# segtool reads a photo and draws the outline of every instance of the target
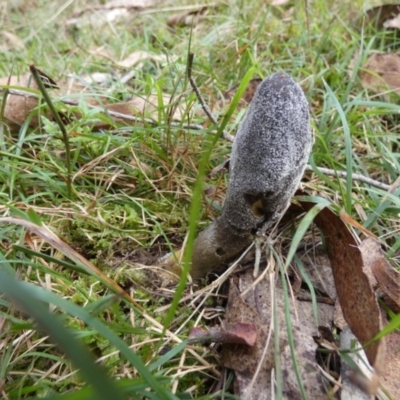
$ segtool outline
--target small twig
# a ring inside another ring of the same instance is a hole
[[[318,303],[322,303],[331,305],[335,305],[335,300],[334,302],[331,298],[322,296],[316,296],[316,302]],[[301,295],[297,295],[296,298],[298,301],[311,302],[312,302],[312,298],[311,296]]]
[[[366,177],[360,174],[356,174],[352,173],[352,179],[354,180],[363,182],[383,190],[393,193],[400,184],[400,176],[392,185],[388,185],[375,180],[371,178]],[[318,167],[318,170],[322,173],[329,176],[337,176],[341,178],[347,178],[347,172],[342,170],[335,170],[322,167]],[[209,175],[213,176],[220,172],[224,169],[229,169],[229,165],[230,159],[227,159],[221,164],[214,168]],[[306,165],[306,171],[315,172],[311,165]]]
[[[354,174],[353,172],[352,177],[353,181],[354,180],[363,182],[383,190],[388,191],[391,189],[391,186],[380,182],[362,175],[360,174]],[[342,178],[347,178],[347,171],[328,169],[329,168],[318,167],[318,170],[324,174],[330,176],[338,176]],[[308,171],[314,171],[312,166],[307,164],[306,169]]]
[[[192,69],[194,57],[194,53],[190,52],[189,54],[188,63],[188,78],[193,89],[201,105],[204,112],[214,125],[218,126],[218,122],[213,115],[211,111],[207,105],[199,90],[199,89],[196,84],[192,75]],[[234,136],[230,135],[227,131],[223,131],[222,135],[224,139],[229,141],[232,142],[234,141]]]
[[[38,71],[32,63],[29,67],[33,77],[42,95],[54,117],[61,130],[65,147],[66,155],[67,177],[67,189],[68,197],[71,198],[72,194],[72,182],[71,178],[72,172],[70,158],[70,150],[68,133],[67,132],[59,114],[55,108],[49,95],[48,94],[44,84],[43,83]]]
[[[126,121],[143,123],[144,122],[149,124],[153,126],[157,126],[158,124],[155,120],[147,118],[137,117],[102,108],[99,106],[94,105],[86,104],[88,108],[93,109],[97,109],[101,112],[112,117],[118,118]],[[171,122],[170,126],[182,129],[197,130],[204,130],[204,126],[197,124],[183,124],[179,122]],[[11,95],[15,95],[24,97],[29,98],[39,98],[36,94],[28,92],[22,90],[12,89],[8,89],[8,93]],[[73,106],[79,106],[79,102],[77,101],[65,99],[52,99],[58,101],[66,105]]]

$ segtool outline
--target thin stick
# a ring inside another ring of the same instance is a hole
[[[67,180],[66,178],[67,185],[67,189],[68,197],[71,198],[72,194],[72,182],[71,178],[72,172],[70,158],[70,150],[68,133],[67,132],[59,114],[55,108],[49,95],[42,81],[38,71],[32,63],[29,67],[33,77],[41,93],[56,121],[59,126],[63,136],[63,140],[65,148],[66,154]]]
[[[214,125],[218,126],[218,122],[207,105],[198,88],[192,75],[192,69],[194,57],[194,53],[190,51],[188,61],[188,78],[191,85],[201,105],[204,112]],[[222,135],[224,139],[229,141],[232,142],[234,141],[234,136],[230,135],[227,131],[223,131]]]
[[[99,111],[112,117],[118,118],[126,121],[143,123],[144,122],[149,124],[153,126],[157,126],[159,124],[157,122],[151,119],[147,118],[137,117],[122,113],[106,109],[103,109],[99,106],[94,105],[86,104],[87,107],[93,109],[99,109]],[[204,126],[197,124],[184,124],[177,122],[171,122],[169,126],[180,128],[194,130],[204,130]],[[22,96],[28,98],[39,98],[36,94],[16,89],[8,89],[8,93],[12,95]],[[62,103],[66,105],[75,106],[79,106],[79,102],[77,101],[65,99],[52,99]]]
[[[352,177],[353,181],[354,180],[363,182],[383,190],[388,191],[391,189],[391,186],[380,182],[360,174],[354,174],[353,172]],[[347,176],[347,171],[327,169],[329,168],[318,167],[318,170],[324,174],[328,175],[329,176],[338,176],[342,178],[346,178]],[[314,171],[311,165],[307,165],[306,168],[307,171]]]
[[[352,174],[352,179],[356,181],[360,181],[383,190],[393,193],[397,188],[400,184],[400,175],[397,179],[392,185],[388,185],[380,182],[368,177],[358,174]],[[335,170],[322,167],[318,167],[318,170],[322,173],[329,176],[338,176],[342,178],[347,178],[347,172],[342,170]],[[224,169],[229,169],[229,163],[230,159],[226,159],[223,163],[216,167],[211,171],[210,176],[214,176],[216,174],[220,172]],[[304,170],[314,172],[312,165],[307,165]]]

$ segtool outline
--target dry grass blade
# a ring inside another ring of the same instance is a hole
[[[218,122],[215,118],[212,113],[202,96],[198,87],[197,86],[195,81],[192,75],[193,69],[194,52],[193,54],[192,51],[189,55],[188,62],[188,77],[191,85],[205,113],[215,126],[218,126]],[[224,130],[222,134],[224,139],[230,142],[234,142],[234,137]]]
[[[80,266],[83,266],[87,272],[96,276],[110,287],[114,292],[122,297],[132,304],[142,312],[144,312],[144,308],[128,295],[126,291],[119,286],[115,281],[111,279],[99,269],[73,249],[45,226],[39,226],[31,222],[25,220],[9,217],[0,218],[0,223],[8,223],[21,226],[33,232],[39,236],[52,246],[57,249]]]
[[[83,266],[89,272],[100,278],[105,284],[117,294],[135,306],[150,323],[156,327],[159,332],[165,331],[163,325],[148,314],[145,309],[132,298],[127,292],[95,266],[70,247],[46,227],[41,227],[30,222],[20,219],[8,217],[0,218],[0,223],[9,223],[18,225],[30,230],[42,238],[52,246],[60,251],[79,265]],[[206,361],[193,350],[189,349],[188,351],[200,362],[207,367],[213,369],[207,361]],[[166,335],[179,344],[183,341],[170,331],[166,329]]]

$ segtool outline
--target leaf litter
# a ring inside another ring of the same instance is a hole
[[[290,349],[285,316],[284,291],[279,279],[272,287],[269,279],[263,279],[255,285],[251,269],[230,278],[229,298],[225,317],[227,325],[239,322],[253,324],[258,328],[257,344],[253,347],[242,345],[224,345],[222,352],[222,362],[225,368],[234,369],[236,377],[235,394],[244,399],[269,399],[275,391],[274,384],[271,380],[272,372],[279,364],[282,370],[274,373],[280,373],[284,376],[283,385],[283,396],[288,399],[301,397],[293,365]],[[301,379],[305,386],[306,393],[310,399],[327,399],[324,382],[315,359],[316,345],[313,338],[317,331],[312,302],[296,302],[291,304],[290,313],[294,342],[296,347],[295,354],[300,371]],[[325,304],[318,304],[318,313],[320,324],[324,326],[330,327],[333,311],[333,306]],[[274,341],[271,336],[272,324],[274,333],[279,339],[278,348],[274,348]],[[272,290],[275,301],[271,300]],[[278,322],[273,322],[274,314]],[[277,364],[276,356],[281,360]]]
[[[360,246],[341,218],[328,208],[324,208],[315,219],[315,223],[321,229],[326,243],[328,260],[317,254],[316,263],[313,267],[320,272],[316,275],[310,274],[313,285],[317,290],[327,293],[334,299],[336,293],[345,317],[345,324],[341,327],[344,331],[348,325],[359,341],[358,353],[367,356],[362,364],[369,363],[374,369],[364,371],[365,376],[350,369],[345,370],[363,391],[353,388],[361,400],[365,391],[373,394],[378,392],[380,378],[386,389],[391,389],[393,398],[399,393],[393,385],[387,386],[392,377],[390,371],[398,371],[398,358],[394,357],[385,358],[385,339],[372,341],[382,328],[383,312],[378,306],[374,291],[365,272],[372,265],[380,265],[384,262],[384,270],[396,274],[392,279],[398,283],[398,273],[386,263],[379,244],[372,238],[367,238]],[[233,275],[230,279],[229,295],[225,324],[231,325],[239,322],[256,325],[258,333],[256,346],[252,347],[241,345],[223,345],[222,362],[225,367],[235,370],[237,381],[234,392],[242,398],[270,398],[270,393],[275,390],[271,381],[272,370],[279,364],[284,377],[283,388],[284,398],[295,398],[300,395],[289,351],[283,301],[284,293],[279,281],[274,283],[273,291],[275,300],[268,299],[271,292],[269,280],[265,278],[256,282],[252,275],[252,271],[246,270]],[[297,361],[303,382],[307,382],[306,392],[310,399],[326,399],[331,389],[326,373],[321,370],[315,357],[317,346],[313,338],[319,337],[318,327],[312,302],[300,302],[293,299],[290,310]],[[327,328],[330,332],[334,319],[334,306],[317,302],[317,312],[320,329]],[[271,329],[274,300],[280,326],[273,328],[279,337],[279,353],[280,361],[277,365],[271,340],[266,340]],[[312,264],[308,261],[314,258],[309,254],[300,252],[299,259],[308,260],[304,264]],[[307,211],[312,205],[304,202],[299,202]],[[388,339],[389,343],[397,338],[398,334],[394,332],[394,339]],[[336,354],[340,351],[334,346],[331,350]],[[400,349],[387,349],[390,354]],[[385,285],[391,291],[393,285]],[[325,266],[320,270],[318,263]],[[310,265],[305,268],[310,272]]]
[[[370,56],[359,71],[360,80],[364,88],[369,89],[380,95],[384,95],[393,92],[400,95],[400,55],[393,53],[375,53]]]
[[[171,96],[167,94],[158,95],[152,94],[145,96],[134,96],[128,101],[121,103],[109,103],[108,98],[100,91],[98,95],[93,90],[92,82],[102,83],[110,78],[107,74],[94,74],[78,81],[74,78],[70,82],[62,82],[58,84],[42,72],[42,78],[48,89],[52,89],[51,94],[54,100],[61,97],[65,105],[79,104],[76,100],[66,101],[66,96],[72,99],[81,98],[89,105],[99,107],[99,111],[107,114],[107,110],[122,115],[114,118],[116,123],[127,123],[128,117],[144,117],[157,119],[161,106],[166,113],[170,109],[174,110],[170,115],[172,120],[181,121],[184,111],[179,104],[175,105],[170,104]],[[31,114],[40,114],[33,115],[29,122],[31,128],[39,127],[40,115],[43,110],[40,106],[40,97],[38,93],[38,88],[30,73],[19,76],[11,76],[0,79],[0,88],[8,90],[3,115],[4,120],[9,123],[10,130],[17,133],[20,127],[27,121]],[[93,129],[101,129],[109,127],[108,123],[98,122]],[[51,120],[51,113],[45,112],[44,115]],[[79,112],[74,112],[75,116],[78,120],[81,116]],[[23,91],[32,88],[34,92]]]
[[[180,103],[171,103],[171,95],[164,93],[159,94],[137,95],[124,102],[114,103],[110,102],[103,88],[113,82],[115,75],[94,72],[90,75],[80,77],[72,76],[65,81],[56,82],[41,71],[42,77],[46,87],[51,90],[50,96],[56,101],[58,97],[66,105],[78,105],[77,99],[82,100],[92,107],[97,106],[100,112],[110,111],[117,114],[111,116],[115,123],[129,125],[129,117],[150,118],[157,120],[160,109],[167,113],[172,120],[180,122],[187,113]],[[3,117],[5,121],[9,123],[10,130],[15,133],[19,131],[19,127],[23,125],[32,114],[29,124],[32,129],[40,125],[40,116],[44,110],[39,104],[38,88],[29,72],[23,75],[0,78],[0,88],[9,92],[6,99]],[[135,66],[139,69],[143,68],[144,62],[147,60],[158,63],[168,62],[166,57],[154,55],[141,51],[135,51],[121,61],[114,61],[115,64],[121,67],[128,68]],[[246,107],[250,102],[261,80],[257,78],[250,81],[239,104],[238,109]],[[223,110],[232,99],[237,89],[237,85],[225,92],[222,99],[218,100],[215,104],[214,110]],[[99,121],[93,129],[105,129],[110,128],[110,124]],[[45,111],[43,115],[52,120],[51,113]],[[74,112],[75,118],[79,119],[81,116],[79,112]],[[32,89],[37,92],[25,92],[24,89]],[[196,115],[203,115],[202,110],[196,111]],[[96,91],[96,86],[101,84],[102,88]]]
[[[196,9],[187,10],[178,14],[175,14],[169,17],[167,21],[167,25],[172,28],[175,27],[193,27],[197,25],[204,19],[207,14],[208,10],[208,6],[202,6]]]
[[[384,4],[368,9],[363,16],[368,24],[375,27],[376,29],[389,28],[399,28],[400,4]]]
[[[64,24],[69,28],[81,28],[88,25],[95,27],[96,26],[101,26],[105,24],[114,23],[128,20],[128,19],[132,18],[135,12],[137,13],[145,9],[155,6],[161,2],[157,0],[112,0],[101,5],[90,5],[75,12]]]
[[[365,350],[368,360],[379,371],[383,381],[396,396],[399,390],[396,384],[390,386],[394,374],[399,371],[398,358],[389,356],[383,369],[383,340],[370,344],[381,328],[381,312],[378,308],[374,293],[366,275],[365,268],[369,265],[382,291],[398,306],[399,298],[399,287],[398,274],[388,263],[378,245],[373,239],[368,239],[360,246],[339,216],[325,208],[314,220],[323,232],[327,243],[328,259],[322,254],[312,257],[308,253],[300,254],[312,283],[317,290],[334,300],[337,295],[347,322],[362,345],[369,344]],[[276,358],[271,339],[266,343],[271,328],[274,303],[269,301],[268,295],[271,289],[270,281],[263,279],[254,286],[254,279],[249,271],[231,276],[228,304],[225,319],[226,328],[212,327],[208,330],[197,328],[193,330],[189,339],[194,343],[216,342],[221,343],[223,348],[222,357],[223,365],[236,371],[236,393],[246,398],[262,398],[275,390],[271,377],[276,366]],[[305,391],[314,399],[324,399],[331,389],[326,376],[321,371],[315,357],[317,346],[314,339],[318,334],[318,327],[315,320],[315,310],[311,302],[301,302],[294,299],[290,309],[297,360],[302,381],[306,383]],[[285,377],[283,389],[284,396],[300,395],[297,379],[293,367],[288,341],[284,312],[284,292],[278,280],[274,285],[276,308],[278,319],[277,331],[279,335],[279,352],[281,372]],[[38,105],[38,99],[10,94],[6,104],[4,116],[18,125],[22,125],[30,114]],[[145,99],[138,97],[124,103],[106,104],[106,108],[121,114],[142,116],[158,110],[159,97],[150,95]],[[320,326],[330,329],[334,319],[332,305],[317,302],[317,312]],[[0,84],[37,89],[27,74],[20,77],[5,78]],[[260,80],[256,78],[250,82],[239,106],[245,107],[251,100]],[[398,351],[398,334],[394,332],[387,338],[394,352]],[[133,52],[122,67],[139,62],[140,57]],[[44,80],[52,90],[59,90],[57,84],[43,73]],[[226,102],[233,98],[235,87],[224,94]],[[168,104],[170,96],[162,94],[163,104]],[[173,119],[180,120],[182,115],[174,112]],[[98,100],[87,98],[88,103],[98,104]],[[301,203],[306,210],[311,205]],[[374,83],[370,83],[371,89],[378,86]],[[9,104],[10,98],[18,102]],[[330,264],[333,272],[330,276]],[[371,63],[366,66],[372,68]]]

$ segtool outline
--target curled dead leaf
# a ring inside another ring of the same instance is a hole
[[[400,273],[393,268],[386,259],[379,243],[369,237],[362,243],[363,257],[367,259],[367,265],[371,271],[379,285],[381,291],[388,296],[393,304],[390,305],[395,308],[395,312],[400,312]]]
[[[1,46],[0,44],[0,50],[3,51],[8,51],[12,50],[16,51],[20,51],[25,49],[25,45],[23,41],[17,37],[14,33],[6,31],[2,30],[4,31],[1,31],[1,35],[3,36],[3,42]]]
[[[209,7],[205,6],[200,8],[193,10],[186,11],[178,14],[173,15],[167,19],[167,24],[169,27],[184,26],[196,26],[205,15]]]
[[[113,122],[128,125],[137,124],[136,118],[147,117],[157,119],[160,111],[173,120],[182,120],[184,113],[177,102],[170,104],[171,96],[167,94],[162,94],[160,103],[160,97],[156,95],[150,95],[146,97],[136,97],[124,103],[107,104],[107,99],[99,94],[93,93],[93,81],[103,81],[110,78],[108,74],[93,74],[80,80],[76,79],[57,85],[55,81],[39,70],[42,81],[47,89],[56,89],[50,94],[64,97],[62,102],[67,105],[79,105],[76,100],[69,101],[65,96],[79,97],[92,107],[99,107],[99,111],[110,116],[111,122],[104,121],[96,123],[93,129],[106,129],[112,126]],[[12,132],[18,132],[21,125],[25,123],[31,113],[38,108],[40,96],[39,92],[33,93],[25,90],[30,89],[39,90],[30,73],[19,76],[13,76],[0,79],[0,90],[2,86],[6,89],[12,86],[11,92],[7,96],[3,117],[8,123]],[[39,117],[35,114],[30,121],[30,128],[36,128],[39,124]],[[76,111],[72,114],[78,119],[82,117],[80,113]],[[46,111],[45,117],[52,119],[52,114]],[[18,90],[13,89],[18,86]]]
[[[157,95],[150,95],[145,98],[141,97],[136,97],[124,103],[118,103],[106,105],[106,109],[117,112],[122,114],[134,116],[143,116],[156,118],[160,107],[164,107],[164,110],[167,114],[171,107],[170,103],[171,96],[163,93],[162,98],[163,104],[159,104],[159,99]],[[182,114],[179,108],[175,107],[173,111],[172,118],[174,120],[179,120],[182,118]]]
[[[33,97],[28,95],[24,96],[8,93],[5,104],[3,115],[4,119],[13,123],[10,128],[14,131],[26,121],[28,117],[39,105],[38,98]],[[0,88],[5,87],[14,86],[38,90],[38,87],[33,78],[30,72],[20,76],[13,76],[0,79]],[[41,71],[39,71],[39,76],[47,89],[53,89],[58,87],[55,81],[47,75]],[[31,118],[30,126],[35,127],[39,125],[39,117],[36,115]],[[51,118],[51,113],[45,113],[46,117]]]
[[[354,334],[362,345],[369,344],[365,351],[370,364],[379,370],[383,366],[384,350],[383,340],[371,342],[374,337],[379,333],[382,327],[382,320],[376,297],[367,277],[363,270],[364,262],[361,251],[355,239],[341,218],[328,208],[324,208],[315,218],[315,222],[322,231],[325,237],[328,256],[330,260],[337,293],[344,317]],[[312,209],[313,203],[301,202],[304,210]]]
[[[400,55],[392,53],[382,53],[380,54],[372,54],[365,63],[359,73],[360,79],[363,87],[371,90],[379,94],[384,94],[390,91],[400,94]]]
[[[398,28],[398,26],[389,26],[392,24],[390,21],[396,20],[400,14],[400,4],[386,4],[384,5],[377,6],[370,9],[365,12],[365,20],[368,24],[373,26],[377,29],[388,28]]]
[[[166,63],[168,58],[164,55],[157,55],[151,54],[145,51],[138,50],[130,54],[122,60],[115,63],[119,66],[125,68],[130,68],[134,66],[138,68],[142,68],[144,61],[149,60],[153,61],[157,63]]]
[[[227,329],[218,326],[210,328],[208,331],[198,327],[191,328],[189,338],[189,343],[211,343],[209,342],[220,343],[241,344],[249,346],[254,346],[257,339],[257,330],[255,325],[237,322]]]
[[[78,11],[70,18],[66,22],[66,26],[69,27],[80,28],[87,25],[96,26],[100,26],[112,22],[116,22],[128,19],[131,15],[132,11],[139,11],[152,6],[158,2],[155,0],[115,0],[99,5],[90,5]]]

